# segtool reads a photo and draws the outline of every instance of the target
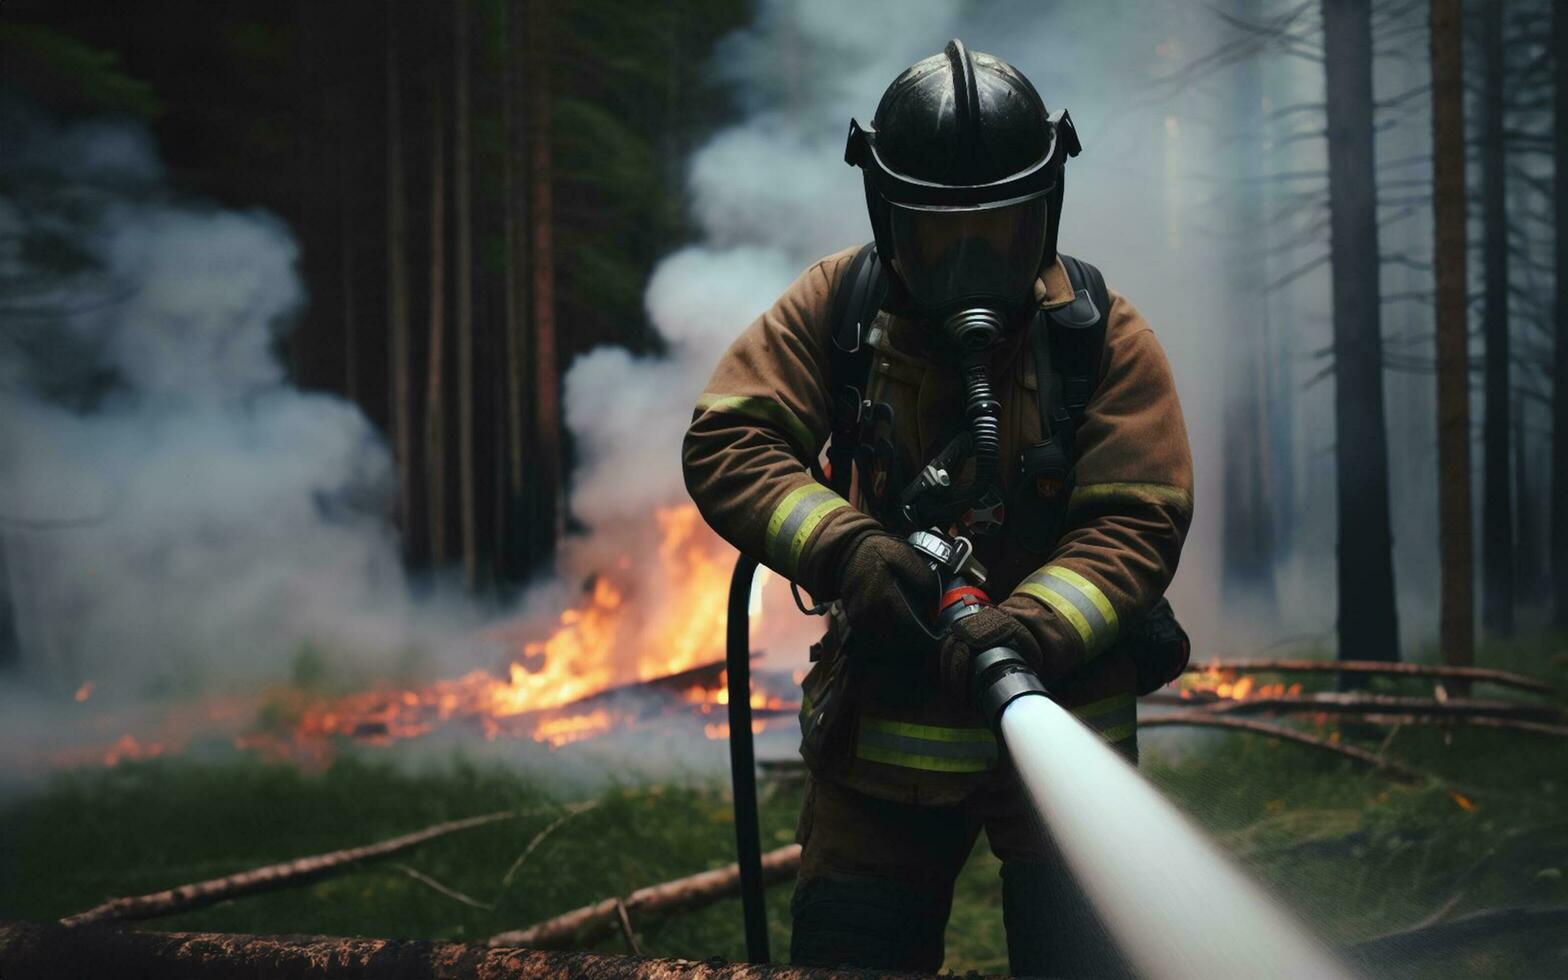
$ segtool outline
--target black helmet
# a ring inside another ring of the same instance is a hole
[[[896,78],[879,101],[872,128],[851,121],[845,160],[863,170],[867,202],[877,246],[911,311],[936,320],[969,306],[1015,311],[1029,301],[1040,266],[1055,256],[1065,159],[1081,151],[1077,135],[1066,111],[1050,114],[1032,84],[1014,67],[988,54],[971,52],[956,38],[941,53],[919,61]]]

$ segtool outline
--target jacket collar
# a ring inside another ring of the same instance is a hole
[[[1059,257],[1054,257],[1051,263],[1043,269],[1035,284],[1034,295],[1038,308],[1048,310],[1057,308],[1073,302],[1075,295],[1065,269]]]

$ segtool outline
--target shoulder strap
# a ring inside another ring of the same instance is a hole
[[[832,317],[829,380],[831,407],[831,439],[827,451],[829,467],[827,484],[842,496],[848,495],[855,453],[858,447],[864,383],[870,368],[871,352],[865,342],[867,329],[887,296],[888,278],[872,242],[858,250],[835,286],[830,308]]]
[[[1036,365],[1042,412],[1054,436],[1059,434],[1062,447],[1069,460],[1074,459],[1074,445],[1077,428],[1098,384],[1110,303],[1103,276],[1094,266],[1063,253],[1060,257],[1074,293],[1073,302],[1048,312],[1036,329]],[[1040,371],[1045,344],[1049,344],[1050,378]]]

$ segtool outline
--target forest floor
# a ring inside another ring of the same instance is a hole
[[[454,835],[394,858],[292,891],[258,895],[155,921],[157,929],[414,937],[474,941],[593,901],[733,861],[731,814],[725,788],[705,780],[611,787],[545,838],[505,885],[502,880],[537,833],[557,819],[564,802],[535,776],[461,761],[424,774],[348,756],[323,773],[241,760],[221,764],[167,759],[58,774],[44,790],[0,808],[0,920],[58,918],[114,896],[142,893],[290,858],[378,840],[449,819],[513,808],[537,810],[538,814]],[[1449,919],[1489,907],[1568,904],[1568,744],[1550,737],[1459,727],[1450,732],[1428,727],[1365,733],[1342,727],[1340,737],[1369,746],[1431,777],[1412,787],[1323,755],[1250,734],[1145,732],[1143,771],[1332,943],[1341,945],[1415,924],[1444,908]],[[1559,934],[1507,935],[1440,956],[1415,956],[1380,977],[1568,977],[1568,946]],[[960,880],[948,936],[947,971],[1002,973],[1006,968],[996,861],[981,842]],[[644,951],[651,955],[742,958],[738,899],[636,929]],[[1568,642],[1540,639],[1486,649],[1482,664],[1549,676],[1568,691]],[[765,790],[762,809],[764,848],[791,841],[801,789],[786,783]],[[788,885],[768,894],[775,956],[788,949]],[[407,867],[486,907],[474,908],[416,879]],[[619,937],[600,947],[620,952]]]

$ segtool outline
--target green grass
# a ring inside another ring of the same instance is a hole
[[[242,759],[223,764],[162,760],[59,775],[42,791],[0,808],[0,919],[49,919],[82,910],[112,896],[140,893],[312,853],[378,840],[452,818],[507,809],[531,809],[532,815],[439,840],[394,859],[291,891],[259,895],[156,921],[156,928],[252,932],[287,932],[476,940],[601,898],[733,861],[730,803],[722,786],[693,778],[677,784],[619,786],[597,793],[598,805],[567,820],[538,847],[507,887],[502,877],[538,832],[558,817],[563,802],[540,777],[456,762],[438,772],[422,773],[348,757],[319,774]],[[1410,788],[1329,757],[1251,735],[1147,732],[1144,771],[1333,943],[1342,944],[1414,924],[1453,899],[1452,914],[1507,904],[1568,904],[1568,744],[1537,736],[1460,728],[1450,734],[1425,727],[1400,731],[1387,745],[1388,754],[1434,779]],[[948,970],[1006,971],[995,861],[982,843],[959,881],[949,939]],[[1568,975],[1563,943],[1539,935],[1500,938],[1456,956],[1413,961],[1388,976],[1526,977]],[[636,925],[645,952],[653,955],[742,957],[737,900],[694,913]],[[1490,650],[1485,662],[1568,678],[1568,663],[1546,642]],[[790,841],[800,792],[782,785],[763,794],[764,847]],[[775,956],[788,949],[788,888],[768,896]],[[395,868],[398,861],[494,908],[477,910],[443,895]]]

